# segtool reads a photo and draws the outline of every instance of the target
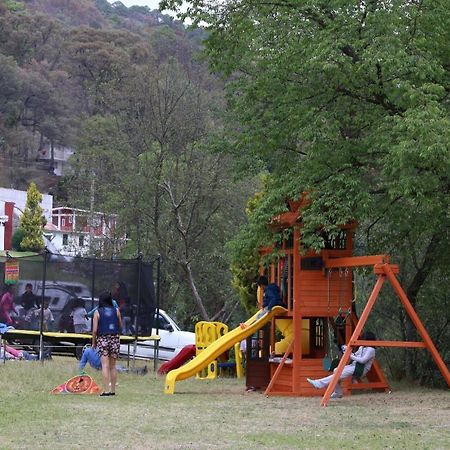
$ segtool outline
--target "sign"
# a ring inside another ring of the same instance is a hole
[[[19,278],[19,262],[16,260],[7,260],[5,263],[5,284],[14,284],[18,282]]]

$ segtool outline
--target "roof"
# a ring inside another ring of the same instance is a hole
[[[58,227],[53,224],[54,223],[48,222],[47,222],[44,228],[45,230],[50,231],[59,231]]]

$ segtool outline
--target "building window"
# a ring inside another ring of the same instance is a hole
[[[85,237],[84,235],[80,235],[79,238],[79,247],[83,247],[85,242]]]
[[[62,239],[62,243],[64,246],[68,245],[68,234],[63,234]]]
[[[65,218],[62,218],[61,221],[61,226],[64,227],[65,225]]]
[[[69,224],[72,224],[73,222],[73,217],[71,216],[68,217]]]

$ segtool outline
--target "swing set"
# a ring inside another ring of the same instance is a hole
[[[383,347],[418,348],[427,348],[448,385],[450,388],[450,373],[414,309],[395,275],[399,273],[399,266],[390,264],[388,256],[384,255],[377,256],[353,257],[329,259],[324,262],[327,269],[357,267],[373,265],[375,274],[377,278],[376,282],[365,307],[359,319],[355,324],[353,332],[342,357],[337,365],[332,381],[328,386],[321,402],[321,406],[326,406],[331,396],[334,391],[345,366],[349,362],[352,349],[360,346]],[[363,340],[359,338],[381,290],[382,287],[386,281],[389,281],[408,315],[423,341],[373,341]]]

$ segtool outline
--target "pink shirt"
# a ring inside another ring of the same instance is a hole
[[[9,312],[13,311],[17,314],[18,314],[16,309],[15,308],[14,303],[13,296],[11,292],[6,292],[2,297],[0,303],[0,310],[5,313],[9,313]]]

